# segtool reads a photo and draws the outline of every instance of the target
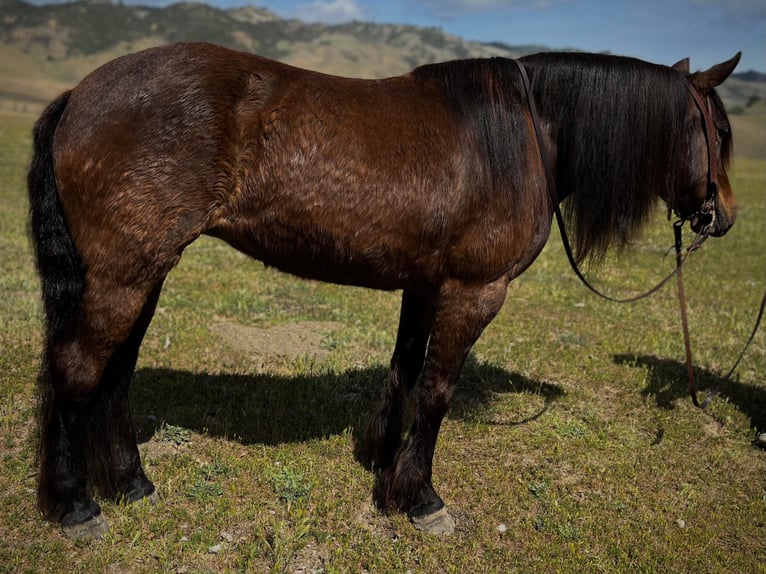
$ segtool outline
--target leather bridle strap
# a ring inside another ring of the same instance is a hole
[[[718,198],[718,180],[717,147],[718,141],[717,130],[714,123],[712,109],[711,98],[707,95],[704,100],[698,92],[691,84],[687,82],[687,88],[702,116],[708,159],[708,186],[706,199],[698,213],[705,214],[710,214],[713,218],[709,225],[714,224],[715,210],[715,203]]]
[[[687,88],[695,103],[703,119],[703,126],[706,143],[708,160],[708,180],[705,200],[699,211],[688,218],[710,216],[710,221],[705,227],[705,231],[711,229],[715,221],[715,205],[718,194],[718,177],[716,148],[716,130],[713,122],[711,104],[709,96],[703,101],[702,97],[687,81]],[[674,225],[675,245],[677,268],[676,276],[685,353],[685,360],[689,393],[694,406],[701,409],[705,409],[718,392],[724,379],[710,392],[702,403],[698,401],[696,380],[694,372],[693,359],[688,321],[687,308],[682,268],[682,245],[681,228],[683,220]]]
[[[723,383],[728,381],[737,368],[747,349],[753,340],[761,321],[766,303],[766,291],[763,296],[760,308],[753,330],[734,364],[728,372],[709,392],[704,400],[700,402],[697,395],[697,386],[694,371],[682,270],[681,252],[682,248],[680,225],[675,225],[675,245],[678,270],[677,277],[677,284],[684,342],[687,377],[690,396],[695,407],[705,409],[718,393]],[[692,220],[698,217],[710,217],[710,220],[702,231],[707,235],[715,223],[716,211],[716,205],[718,198],[718,177],[717,150],[718,140],[717,131],[713,119],[711,99],[708,95],[704,99],[691,84],[687,82],[687,87],[703,119],[703,125],[708,157],[708,184],[706,198],[699,211],[688,218]]]

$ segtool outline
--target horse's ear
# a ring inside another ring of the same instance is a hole
[[[690,79],[692,83],[699,92],[704,93],[708,92],[725,81],[733,71],[737,65],[741,57],[741,52],[738,52],[734,57],[727,61],[716,65],[705,71],[698,72],[692,75]]]
[[[690,74],[690,61],[688,57],[675,63],[672,68],[684,74]]]

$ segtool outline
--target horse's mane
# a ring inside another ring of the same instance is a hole
[[[652,210],[659,195],[672,205],[682,171],[689,159],[681,156],[685,147],[682,140],[688,103],[688,94],[683,75],[674,69],[630,58],[593,54],[565,53],[547,53],[521,59],[529,71],[541,116],[552,123],[556,131],[552,135],[558,153],[556,163],[556,182],[560,197],[567,197],[563,204],[567,224],[573,235],[577,260],[600,260],[610,246],[628,244]]]
[[[599,261],[610,247],[628,245],[651,213],[660,196],[671,206],[690,162],[683,139],[688,103],[687,79],[675,69],[625,57],[598,54],[550,52],[520,58],[528,72],[542,121],[550,123],[555,156],[556,186],[562,205],[578,261]],[[494,192],[524,189],[528,154],[534,153],[526,116],[527,106],[517,68],[509,59],[495,58],[454,61],[417,67],[412,73],[417,80],[434,82],[460,119],[464,131],[486,162]],[[725,167],[731,155],[731,137],[724,137],[720,154]],[[720,99],[714,92],[710,95],[720,114],[726,116]]]

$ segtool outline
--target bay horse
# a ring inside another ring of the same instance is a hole
[[[714,89],[733,72],[740,55],[702,72],[689,73],[688,60],[670,68],[624,57],[578,53],[543,53],[519,59],[529,77],[543,137],[538,145],[516,62],[501,58],[464,60],[423,66],[399,77],[377,80],[350,79],[313,72],[207,43],[166,45],[119,58],[99,68],[48,106],[34,128],[34,153],[28,176],[32,234],[46,320],[42,367],[38,383],[38,505],[45,519],[59,523],[70,536],[101,536],[108,528],[93,495],[131,502],[154,495],[155,489],[142,468],[128,401],[130,380],[164,281],[186,247],[203,234],[216,237],[265,264],[303,278],[403,292],[398,332],[382,401],[365,435],[374,470],[380,471],[385,509],[408,513],[415,525],[438,534],[452,531],[454,523],[432,483],[432,460],[439,431],[468,351],[503,305],[509,283],[536,259],[549,237],[553,205],[541,159],[542,146],[551,159],[558,196],[572,230],[578,260],[600,258],[608,248],[629,242],[659,199],[683,218],[698,211],[707,194],[708,152],[716,154],[719,191],[708,222],[712,235],[723,235],[735,221],[736,206],[726,174],[732,139],[724,107]],[[708,99],[715,125],[715,145],[708,147],[704,119],[690,92]],[[404,404],[414,404],[409,431],[403,437]]]

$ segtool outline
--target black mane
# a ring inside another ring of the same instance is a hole
[[[677,156],[683,152],[688,98],[686,78],[673,68],[631,58],[598,54],[551,52],[520,58],[529,74],[542,121],[550,128],[556,175],[556,186],[573,240],[578,261],[601,259],[609,248],[629,243],[650,214],[660,196],[671,205],[685,175],[677,169],[689,160]],[[418,80],[435,81],[446,100],[453,105],[481,157],[485,160],[494,191],[523,190],[523,170],[519,170],[529,156],[532,135],[526,118],[527,105],[516,66],[506,58],[464,60],[421,66],[412,72]],[[726,138],[721,152],[725,164],[731,152],[731,140]],[[713,101],[725,117],[720,99],[713,93]]]
[[[560,198],[567,198],[563,205],[566,219],[573,236],[578,260],[599,260],[611,245],[623,245],[629,242],[650,213],[659,196],[672,204],[682,174],[672,167],[687,164],[677,156],[683,150],[684,124],[689,103],[685,76],[672,68],[623,57],[575,53],[547,53],[521,58],[531,78],[541,117],[553,126],[552,137],[556,152],[556,183]]]

